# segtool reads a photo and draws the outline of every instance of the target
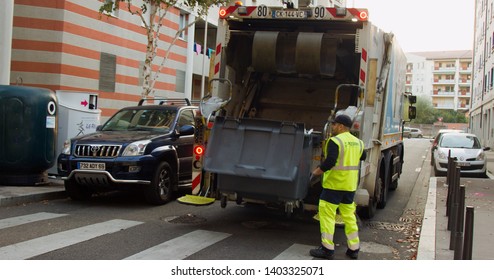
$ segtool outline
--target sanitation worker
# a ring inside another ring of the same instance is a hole
[[[321,181],[323,189],[319,201],[318,213],[320,222],[321,240],[321,247],[309,250],[311,255],[318,258],[333,259],[335,249],[333,239],[335,228],[335,221],[337,210],[338,209],[345,226],[344,225],[348,248],[345,254],[352,259],[358,259],[358,255],[360,247],[356,214],[356,205],[353,201],[358,184],[359,176],[359,166],[360,160],[365,160],[366,156],[363,142],[354,136],[349,132],[353,122],[349,116],[342,114],[337,116],[331,124],[332,132],[333,137],[328,140],[325,148],[323,149],[325,158],[324,162],[311,173],[315,176],[322,175]]]

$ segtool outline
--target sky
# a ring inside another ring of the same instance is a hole
[[[473,50],[475,0],[347,0],[347,7],[366,8],[369,10],[369,19],[372,23],[385,31],[394,33],[400,45],[405,52],[441,51],[462,50]]]

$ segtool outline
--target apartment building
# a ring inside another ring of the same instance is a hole
[[[87,92],[99,94],[98,106],[102,111],[102,121],[124,106],[135,105],[141,97],[142,87],[142,66],[144,62],[147,41],[144,27],[140,18],[129,13],[123,3],[110,15],[101,15],[99,9],[103,2],[108,0],[52,0],[48,1],[30,0],[14,0],[10,84],[18,84],[48,88],[66,94],[73,92]],[[209,73],[209,61],[215,47],[217,9],[212,8],[207,23],[202,20],[186,29],[172,47],[167,60],[155,84],[155,96],[197,99],[204,93],[203,86]],[[152,69],[156,71],[177,31],[195,20],[194,13],[187,8],[178,6],[168,9],[161,31],[158,54]],[[143,3],[133,1],[136,9]]]
[[[432,104],[435,109],[450,109],[467,114],[470,108],[471,91],[472,61],[472,50],[461,50],[459,51],[425,52],[407,53],[406,90],[407,91],[417,95],[429,98]]]
[[[470,130],[481,138],[484,145],[494,148],[494,0],[475,0],[475,14],[473,64],[473,86],[471,107]]]

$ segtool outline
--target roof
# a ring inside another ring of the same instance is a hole
[[[458,50],[456,51],[442,51],[420,52],[412,52],[408,53],[410,54],[423,57],[430,60],[447,59],[472,59],[473,57],[473,51],[471,50]]]

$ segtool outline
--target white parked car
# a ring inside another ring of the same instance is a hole
[[[435,176],[446,176],[448,160],[448,155],[451,151],[451,157],[456,158],[457,164],[461,169],[461,174],[468,174],[477,175],[481,177],[486,177],[486,159],[484,151],[489,150],[489,147],[482,148],[479,140],[476,135],[468,133],[448,132],[441,135],[433,152],[433,163]]]
[[[422,138],[423,136],[423,134],[421,130],[417,128],[413,128],[405,127],[403,133],[403,137],[410,138]]]

